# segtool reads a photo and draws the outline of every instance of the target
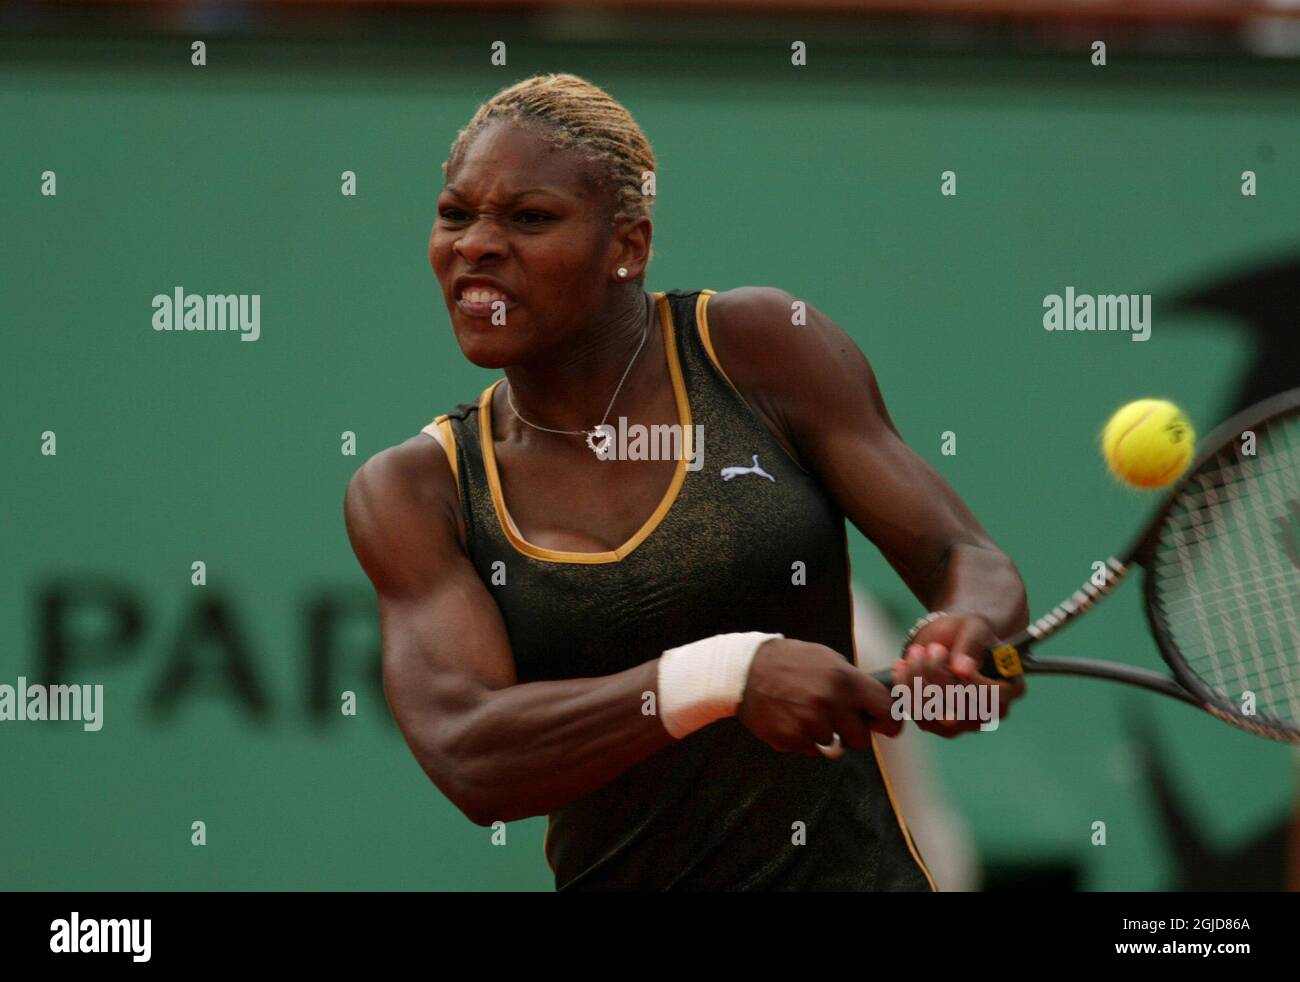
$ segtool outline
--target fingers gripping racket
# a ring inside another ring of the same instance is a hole
[[[1104,572],[1023,631],[988,650],[982,673],[989,677],[1011,678],[1023,673],[1069,675],[1111,680],[1156,691],[1196,706],[1235,726],[1277,740],[1300,744],[1300,388],[1271,398],[1233,417],[1204,439],[1202,452],[1171,491],[1124,558],[1107,560]],[[1125,665],[1086,659],[1034,658],[1029,650],[1091,608],[1137,565],[1143,566],[1145,608],[1150,630],[1173,677]],[[876,680],[891,685],[889,670],[875,673]]]

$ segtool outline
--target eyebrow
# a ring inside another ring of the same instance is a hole
[[[538,193],[546,194],[558,197],[566,197],[563,193],[555,189],[541,187],[524,189],[516,192],[507,199],[509,201],[514,201],[529,194]],[[463,190],[457,186],[448,184],[443,189],[461,197],[465,196]]]

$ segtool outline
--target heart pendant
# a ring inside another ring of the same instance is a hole
[[[601,459],[606,459],[609,449],[611,438],[611,433],[607,430],[603,431],[597,430],[586,431],[586,441],[589,448]]]

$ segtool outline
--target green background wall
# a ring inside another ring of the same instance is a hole
[[[106,685],[106,725],[93,735],[72,722],[0,726],[0,887],[41,889],[192,888],[549,889],[541,818],[512,825],[504,849],[462,817],[424,778],[395,730],[378,688],[373,600],[345,539],[341,508],[344,483],[359,463],[480,390],[494,377],[461,358],[424,252],[447,147],[482,98],[537,71],[572,71],[601,84],[630,108],[656,147],[659,177],[652,289],[777,285],[809,300],[842,324],[871,359],[901,434],[953,484],[1023,571],[1035,610],[1054,603],[1137,528],[1151,501],[1111,482],[1094,451],[1099,424],[1118,403],[1152,393],[1180,400],[1203,432],[1222,416],[1251,352],[1230,317],[1166,313],[1160,304],[1198,280],[1293,248],[1300,216],[1300,73],[1293,65],[1182,61],[1090,68],[1084,55],[1069,59],[815,52],[809,69],[790,69],[785,48],[511,46],[509,68],[486,67],[486,43],[399,45],[209,42],[209,68],[190,68],[187,40],[70,44],[5,41],[0,106],[5,500],[0,571],[0,683],[39,673],[42,590],[92,576],[127,592],[144,615],[138,639],[74,659],[66,679]],[[1152,716],[1176,767],[1177,786],[1218,844],[1239,844],[1279,817],[1296,791],[1290,752],[1165,701],[1097,683],[1040,680],[1001,732],[933,745],[944,778],[990,863],[1079,862],[1089,889],[1161,888],[1171,869],[1124,737],[1122,713]],[[1152,339],[1047,333],[1040,326],[1042,297],[1069,287],[1092,293],[1152,293],[1157,310]],[[262,339],[153,332],[150,298],[179,286],[196,293],[261,293]],[[265,709],[251,714],[219,670],[199,672],[199,692],[156,709],[179,652],[218,667],[230,649],[190,644],[201,601],[220,603],[237,629]],[[1052,649],[1157,666],[1132,585]],[[325,712],[311,712],[311,606],[328,596],[339,606]],[[868,542],[852,532],[856,579],[907,618],[921,610]],[[356,689],[360,716],[340,718],[333,692]],[[940,197],[939,173],[957,171],[959,196]],[[114,625],[89,613],[76,623],[90,637]],[[1258,171],[1259,197],[1239,194],[1243,169]],[[339,195],[341,171],[358,173],[358,197]],[[1109,846],[1089,845],[1092,821],[1108,822]],[[208,587],[189,585],[192,560],[208,563]],[[45,169],[58,172],[57,198],[37,193]],[[189,845],[193,820],[207,822],[209,846]],[[341,431],[358,434],[358,457],[340,455]],[[938,453],[943,430],[957,432],[957,457]],[[39,454],[42,431],[57,432],[57,457]]]

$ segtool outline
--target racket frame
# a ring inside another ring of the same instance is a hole
[[[1156,580],[1150,573],[1150,562],[1169,513],[1183,492],[1196,477],[1204,466],[1237,444],[1244,432],[1272,422],[1276,417],[1300,411],[1300,388],[1285,391],[1243,410],[1216,428],[1204,441],[1208,449],[1199,454],[1192,465],[1169,493],[1146,529],[1130,551],[1131,560],[1144,566],[1143,587],[1144,608],[1148,624],[1163,659],[1173,672],[1178,684],[1192,697],[1187,700],[1229,723],[1252,732],[1285,742],[1300,743],[1300,734],[1295,726],[1269,716],[1245,716],[1236,704],[1211,688],[1190,667],[1173,641],[1165,615],[1156,593]]]

